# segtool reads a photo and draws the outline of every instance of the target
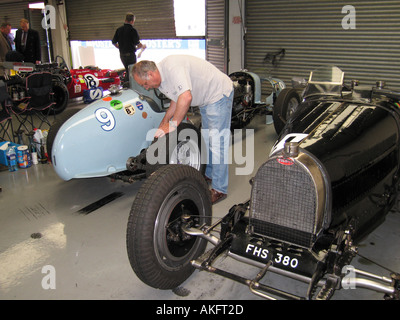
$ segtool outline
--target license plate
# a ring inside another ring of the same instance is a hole
[[[294,269],[298,268],[300,263],[299,260],[300,257],[290,254],[285,250],[279,249],[279,251],[275,248],[265,247],[250,243],[249,242],[245,248],[245,254],[260,261],[266,262],[272,261],[274,266],[279,267],[285,267],[289,268]]]
[[[313,255],[309,251],[305,249],[293,250],[278,246],[267,246],[249,241],[244,241],[242,237],[241,242],[239,246],[238,241],[234,241],[231,248],[231,252],[267,264],[270,260],[273,266],[277,268],[283,269],[307,276],[311,276],[314,273],[317,261]]]

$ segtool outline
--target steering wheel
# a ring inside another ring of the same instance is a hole
[[[63,57],[61,56],[56,56],[55,61],[58,63],[63,75],[66,79],[66,83],[69,84],[69,83],[72,79],[72,77],[69,69]],[[59,59],[62,61],[60,62],[56,61]]]
[[[156,96],[160,101],[161,103],[161,107],[164,108],[164,101],[166,101],[170,99],[162,93],[162,92],[157,89],[153,89]]]

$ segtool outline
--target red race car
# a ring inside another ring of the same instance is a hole
[[[109,90],[112,85],[120,86],[121,82],[119,74],[115,71],[107,69],[100,69],[97,67],[88,66],[88,67],[77,69],[70,69],[70,78],[67,82],[67,86],[70,98],[84,97],[85,102],[91,102],[97,99],[102,97],[102,90]],[[84,96],[84,92],[88,92]]]

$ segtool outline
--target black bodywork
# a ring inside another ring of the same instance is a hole
[[[399,176],[400,94],[384,88],[380,83],[375,87],[360,87],[354,82],[348,87],[343,84],[343,73],[337,67],[326,67],[312,73],[307,86],[302,95],[302,101],[291,117],[286,122],[268,158],[251,180],[252,188],[250,199],[246,202],[233,206],[225,217],[213,224],[196,223],[187,217],[179,225],[184,234],[213,244],[214,248],[189,262],[196,268],[224,276],[247,285],[253,293],[268,299],[279,297],[291,299],[330,299],[336,290],[350,285],[366,288],[383,293],[386,299],[399,299],[400,275],[392,272],[389,276],[379,276],[360,270],[351,269],[355,277],[349,277],[346,272],[357,253],[357,243],[379,225],[395,204],[398,193]],[[260,281],[267,272],[273,272],[308,284],[307,292],[300,296],[264,285]],[[213,267],[213,262],[223,253],[237,260],[260,268],[259,274],[253,279],[246,279],[236,274]],[[158,287],[157,283],[146,282],[151,286]]]

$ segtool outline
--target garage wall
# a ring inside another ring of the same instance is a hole
[[[228,71],[228,47],[227,43],[228,39],[228,34],[227,19],[229,8],[227,4],[227,0],[206,0],[206,60],[212,63],[222,72],[227,73]]]
[[[136,17],[135,27],[138,31],[141,39],[176,39],[175,28],[173,0],[155,0],[141,1],[119,0],[118,2],[102,0],[93,1],[91,0],[66,0],[65,2],[68,21],[70,40],[111,40],[117,28],[123,24],[127,12],[133,12]]]
[[[15,29],[19,28],[20,24],[20,19],[25,18],[24,10],[28,10],[28,3],[25,1],[17,1],[11,2],[7,3],[1,3],[0,6],[0,24],[4,22],[7,22],[11,24],[12,28],[16,28]]]
[[[245,45],[245,67],[252,71],[265,74],[270,65],[263,62],[265,55],[271,52],[276,52],[281,49],[285,49],[285,55],[277,67],[271,70],[273,75],[282,79],[289,84],[293,76],[307,77],[310,70],[321,65],[335,64],[345,72],[346,80],[359,79],[361,84],[375,84],[375,80],[385,80],[389,87],[400,91],[400,1],[361,1],[289,0],[252,0],[246,2],[246,23],[247,31]],[[352,16],[345,6],[351,4],[354,10]]]

